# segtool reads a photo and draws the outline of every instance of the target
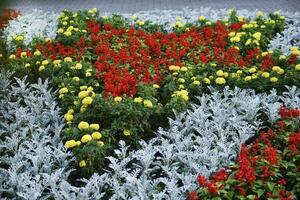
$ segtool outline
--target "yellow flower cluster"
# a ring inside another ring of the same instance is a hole
[[[176,97],[175,96],[182,98],[184,101],[188,101],[189,99],[189,95],[188,97],[189,93],[187,90],[178,90],[180,91],[175,91],[172,95],[172,97]]]

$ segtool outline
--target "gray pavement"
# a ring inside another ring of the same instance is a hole
[[[279,10],[290,12],[295,12],[300,11],[300,0],[92,0],[24,0],[10,0],[6,6],[12,8],[18,9],[22,12],[27,12],[35,8],[40,9],[47,11],[54,11],[59,12],[64,9],[76,10],[83,9],[88,9],[96,7],[102,12],[109,12],[132,13],[149,10],[158,9],[173,10],[177,10],[188,7],[188,8],[192,8],[209,7],[215,9],[229,8],[244,9],[253,10],[257,9],[266,12],[271,12]]]

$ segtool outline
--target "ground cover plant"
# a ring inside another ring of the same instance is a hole
[[[28,82],[42,85],[40,79],[49,81],[51,87],[55,89],[57,102],[62,110],[65,123],[60,130],[55,131],[55,142],[60,133],[65,148],[74,159],[69,158],[64,166],[57,165],[62,171],[67,171],[65,177],[55,176],[56,183],[48,184],[53,175],[48,176],[43,184],[38,183],[41,192],[34,195],[38,198],[44,196],[60,199],[73,198],[95,198],[128,199],[132,198],[177,199],[185,198],[188,191],[195,187],[195,182],[187,183],[201,171],[207,179],[213,172],[235,160],[241,144],[262,128],[269,127],[277,121],[280,102],[284,102],[291,108],[299,108],[299,93],[300,69],[297,28],[277,12],[267,16],[259,12],[256,17],[246,18],[237,15],[234,10],[229,13],[228,17],[217,20],[210,20],[203,16],[192,22],[186,22],[178,16],[172,27],[143,20],[134,15],[129,20],[120,15],[100,16],[96,8],[88,11],[73,12],[65,10],[60,14],[38,12],[21,16],[10,22],[3,32],[10,58],[2,67],[13,71],[15,77],[27,77]],[[18,194],[7,192],[12,196],[32,195],[23,191]],[[283,93],[287,95],[288,91],[290,96],[286,98],[279,96]],[[33,106],[25,103],[19,106]],[[44,25],[35,28],[40,22]],[[182,144],[191,145],[188,149]],[[229,121],[223,118],[234,118]],[[53,134],[46,131],[42,134]],[[6,128],[3,133],[8,134]],[[26,97],[16,96],[21,99]],[[78,180],[83,177],[88,179]]]

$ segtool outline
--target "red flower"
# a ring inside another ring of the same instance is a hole
[[[200,176],[200,174],[197,178],[198,183],[201,187],[205,187],[207,183],[206,177],[204,176]]]
[[[198,200],[197,192],[195,190],[193,191],[188,194],[188,199],[191,200]]]

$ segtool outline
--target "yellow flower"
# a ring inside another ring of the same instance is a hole
[[[245,44],[246,46],[251,44],[252,40],[251,39],[247,39],[247,40]]]
[[[196,80],[192,82],[194,83],[192,84],[196,85],[200,85],[200,81]]]
[[[179,66],[171,65],[170,67],[169,65],[169,70],[173,71],[177,71],[181,69],[180,68]]]
[[[74,112],[74,110],[72,109],[70,109],[66,112],[69,114],[73,114]]]
[[[261,37],[261,33],[259,32],[257,32],[252,35],[255,39],[259,41]]]
[[[81,99],[87,97],[89,94],[89,92],[85,91],[81,91],[80,93],[79,91],[78,97]]]
[[[27,57],[27,53],[25,52],[21,52],[21,57],[24,58],[22,57]]]
[[[64,57],[64,62],[72,62],[72,58],[70,57],[66,57],[65,59]]]
[[[224,78],[220,77],[218,77],[218,79],[217,77],[215,81],[217,85],[218,84],[221,85],[226,83],[226,80]]]
[[[82,113],[85,112],[87,108],[86,105],[82,105],[80,109],[81,114]]]
[[[89,128],[89,124],[87,122],[81,121],[78,125],[78,127],[80,130],[87,129]]]
[[[284,55],[280,55],[279,58],[281,60],[285,60],[286,58],[286,56]]]
[[[96,131],[92,133],[92,138],[95,140],[99,140],[102,136],[102,134],[100,132]]]
[[[224,74],[225,73],[221,70],[218,70],[216,73],[217,76],[223,76]]]
[[[43,66],[42,64],[39,68],[39,71],[43,71],[45,68],[44,64]]]
[[[252,76],[246,76],[244,80],[247,81],[248,81],[252,80]]]
[[[13,54],[9,56],[9,59],[15,59],[16,57],[17,56]]]
[[[80,86],[80,90],[86,90],[88,87],[84,85],[85,86]]]
[[[143,102],[144,106],[148,108],[152,108],[153,106],[152,102],[149,100],[144,100]]]
[[[68,37],[72,35],[72,32],[70,31],[65,31],[63,34]]]
[[[229,75],[228,72],[224,72],[224,76],[226,79]]]
[[[236,36],[229,39],[231,40],[229,41],[234,42],[239,42],[240,41],[240,37]]]
[[[86,72],[85,76],[86,74],[86,77],[88,77],[92,76],[92,73],[90,72]]]
[[[118,103],[122,101],[122,97],[118,96],[114,98],[114,101]]]
[[[20,41],[24,40],[24,37],[20,35],[21,36],[17,36],[15,39],[16,41]]]
[[[269,76],[271,75],[267,72],[263,72],[262,75],[262,77],[267,78],[271,77]]]
[[[257,79],[257,74],[252,74],[252,79],[254,79],[252,80]]]
[[[90,128],[94,130],[99,130],[100,129],[100,125],[98,124],[90,124]]]
[[[278,78],[274,77],[271,77],[270,79],[271,83],[272,81],[273,83],[278,81]]]
[[[60,34],[64,32],[64,29],[60,28],[57,30],[58,35],[59,34]]]
[[[179,78],[178,81],[180,83],[185,83],[185,79],[181,78]]]
[[[131,19],[136,20],[138,17],[135,15],[133,15],[132,14]]]
[[[243,74],[243,71],[241,70],[237,70],[236,74],[237,73],[239,75]]]
[[[83,106],[84,105],[88,105],[92,104],[93,100],[93,98],[91,97],[85,97],[82,101]]]
[[[127,129],[124,129],[123,134],[126,136],[130,136],[131,135],[131,131]]]
[[[211,63],[210,66],[212,67],[216,67],[218,65],[215,63]]]
[[[136,103],[140,103],[144,100],[140,97],[136,97],[135,99],[134,97],[134,102]]]
[[[153,88],[156,88],[157,89],[161,87],[157,84],[153,84]]]
[[[104,142],[102,141],[98,141],[97,144],[101,146],[104,146]]]
[[[79,146],[81,145],[81,142],[80,141],[76,141],[76,145]]]
[[[92,140],[92,136],[87,134],[86,133],[83,137],[82,135],[81,141],[82,143],[86,143]]]
[[[300,71],[300,64],[298,64],[295,66],[295,70]]]
[[[182,67],[181,66],[180,71],[184,71],[184,72],[188,70],[188,68],[186,67]]]
[[[4,55],[0,53],[0,58],[4,57],[2,56]]]
[[[80,63],[78,63],[75,65],[75,69],[79,70],[82,69],[82,64]]]
[[[67,20],[66,22],[65,20],[62,24],[65,26],[68,24]]]
[[[210,84],[211,83],[210,79],[206,78],[204,78],[204,83],[206,84]]]
[[[54,59],[53,64],[57,65],[61,63],[61,60],[55,60]]]
[[[77,144],[75,140],[70,140],[66,141],[65,145],[64,145],[66,149],[69,149],[74,147],[78,145]]]
[[[278,66],[273,66],[272,69],[272,71],[278,72],[282,69]]]
[[[68,93],[68,88],[64,87],[59,90],[59,94],[63,94]]]
[[[73,77],[72,79],[77,82],[81,79],[78,77]]]
[[[86,166],[86,162],[83,160],[79,162],[79,166],[81,167],[85,167]]]
[[[270,53],[268,52],[263,52],[261,55],[264,57]]]
[[[68,114],[68,113],[64,115],[65,120],[67,121],[71,121],[75,118],[74,117],[72,114]]]
[[[227,35],[231,37],[235,36],[236,33],[235,32],[231,32]]]
[[[255,73],[256,72],[256,68],[254,67],[253,67],[249,69],[249,73]]]
[[[199,16],[198,20],[200,21],[204,21],[206,19],[205,16]]]
[[[140,20],[137,20],[137,24],[140,26],[143,26],[144,24],[144,22]]]
[[[26,62],[25,67],[30,67],[31,66],[28,62],[27,64]]]
[[[286,72],[282,69],[281,69],[278,71],[276,72],[281,75],[285,73]]]

